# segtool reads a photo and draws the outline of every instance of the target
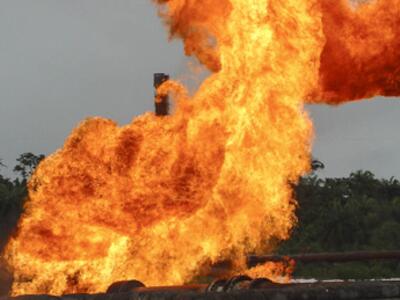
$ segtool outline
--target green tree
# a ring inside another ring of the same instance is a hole
[[[293,231],[292,237],[278,249],[281,254],[316,252],[334,252],[360,250],[389,250],[400,249],[400,182],[394,178],[386,179],[377,179],[370,171],[357,171],[344,178],[319,178],[315,172],[301,179],[299,183],[295,188],[295,195],[299,204],[297,212],[298,220],[297,226]],[[314,266],[298,266],[299,275],[336,277],[389,276],[399,276],[400,269],[392,262],[386,263],[373,262],[369,263],[346,264]]]
[[[45,157],[43,154],[37,155],[31,154],[33,153],[27,152],[29,153],[24,153],[20,155],[20,156],[17,160],[18,164],[14,167],[14,172],[18,173],[22,178],[22,179],[26,181],[32,174],[36,168],[39,164]]]
[[[17,160],[17,164],[14,168],[14,171],[20,175],[22,179],[17,178],[14,180],[7,178],[0,174],[0,252],[10,234],[14,229],[23,210],[24,203],[27,196],[27,181],[45,155],[35,155],[31,153],[23,153]],[[0,169],[5,166],[0,159]]]

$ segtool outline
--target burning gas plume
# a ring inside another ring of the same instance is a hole
[[[321,57],[320,84],[319,95],[310,102],[337,104],[346,101],[372,97],[377,95],[390,96],[400,96],[400,0],[380,0],[362,1],[360,5],[350,6],[346,0],[335,1],[323,0],[322,4],[323,18],[323,28],[326,41]]]
[[[172,92],[177,100],[173,116],[159,118],[150,112],[135,119],[128,125],[120,128],[111,120],[94,118],[83,121],[67,139],[63,148],[42,162],[29,183],[29,200],[16,237],[8,245],[6,256],[14,271],[13,294],[44,293],[99,292],[115,281],[137,278],[148,285],[185,283],[200,272],[203,266],[225,259],[242,260],[247,253],[273,249],[278,240],[287,239],[296,221],[294,213],[296,203],[292,198],[291,185],[309,170],[312,133],[312,124],[303,106],[305,102],[335,103],[379,95],[399,95],[399,41],[396,37],[400,18],[398,0],[378,0],[365,4],[350,4],[345,1],[297,0],[159,0],[160,13],[169,27],[172,37],[183,38],[186,55],[193,55],[212,72],[191,99],[178,83],[170,81],[161,86],[159,93]]]

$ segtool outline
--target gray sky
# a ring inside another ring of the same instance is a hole
[[[10,169],[2,172],[12,176],[11,170],[19,153],[28,152],[48,154],[59,148],[73,127],[84,117],[98,115],[114,119],[121,124],[128,123],[134,116],[153,109],[152,96],[152,73],[165,71],[175,77],[188,76],[187,65],[180,42],[167,43],[167,35],[150,0],[0,0],[0,156]],[[316,127],[314,155],[326,164],[326,170],[320,173],[325,176],[347,176],[352,170],[369,169],[381,177],[400,176],[400,141],[398,133],[400,126],[400,101],[385,100],[349,104],[339,107],[315,106],[310,108]]]

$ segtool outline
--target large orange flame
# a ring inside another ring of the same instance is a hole
[[[321,58],[321,67],[320,71],[321,81],[320,94],[311,102],[327,102],[331,104],[335,104],[350,100],[369,98],[379,95],[388,96],[400,96],[400,0],[376,0],[364,1],[358,0],[359,4],[349,5],[348,0],[333,1],[325,0],[322,3],[324,33],[326,37],[326,41]]]
[[[175,82],[168,82],[160,88],[160,93],[172,92],[177,100],[173,116],[161,118],[149,113],[135,119],[128,125],[119,128],[113,121],[99,118],[89,119],[80,124],[66,141],[64,147],[41,163],[29,184],[29,200],[16,237],[8,245],[6,255],[15,275],[13,294],[92,292],[104,291],[112,282],[136,278],[149,285],[180,284],[188,281],[200,271],[202,266],[224,259],[242,260],[247,253],[273,249],[277,241],[288,238],[295,221],[291,185],[309,169],[312,125],[303,107],[305,100],[337,102],[382,93],[387,90],[385,85],[371,89],[355,83],[364,68],[352,68],[350,64],[368,63],[373,51],[349,50],[357,28],[365,29],[368,40],[364,46],[377,41],[378,35],[366,20],[390,3],[398,8],[397,0],[383,1],[352,7],[343,0],[338,7],[322,0],[159,0],[160,11],[171,30],[171,35],[183,38],[187,55],[194,55],[213,72],[191,99],[187,96],[184,88]],[[338,66],[338,62],[350,65],[355,78]],[[331,50],[337,43],[341,48],[343,61]],[[366,76],[378,85],[383,74]],[[382,43],[394,43],[389,32]],[[387,64],[375,60],[374,70]],[[334,76],[338,77],[345,85],[336,86]],[[388,59],[397,57],[394,49]],[[360,86],[361,91],[354,91],[354,86]],[[392,15],[381,22],[394,19]]]

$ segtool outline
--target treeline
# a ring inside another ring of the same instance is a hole
[[[315,174],[302,178],[296,189],[296,195],[299,205],[297,213],[298,219],[298,225],[289,240],[281,245],[279,252],[284,254],[355,251],[367,251],[400,250],[400,183],[396,178],[384,179],[377,179],[370,171],[358,171],[345,178],[320,178]],[[355,278],[400,277],[400,263],[396,261],[381,262],[373,261],[364,263],[312,264],[297,266],[295,275],[302,277],[327,278]]]
[[[0,173],[0,253],[7,241],[7,240],[14,229],[22,212],[25,199],[27,195],[27,181],[39,163],[44,157],[44,155],[35,155],[31,153],[24,153],[17,158],[17,163],[13,168],[13,170],[17,176],[15,179],[11,179],[4,176]],[[0,168],[6,168],[6,167],[0,159]]]

